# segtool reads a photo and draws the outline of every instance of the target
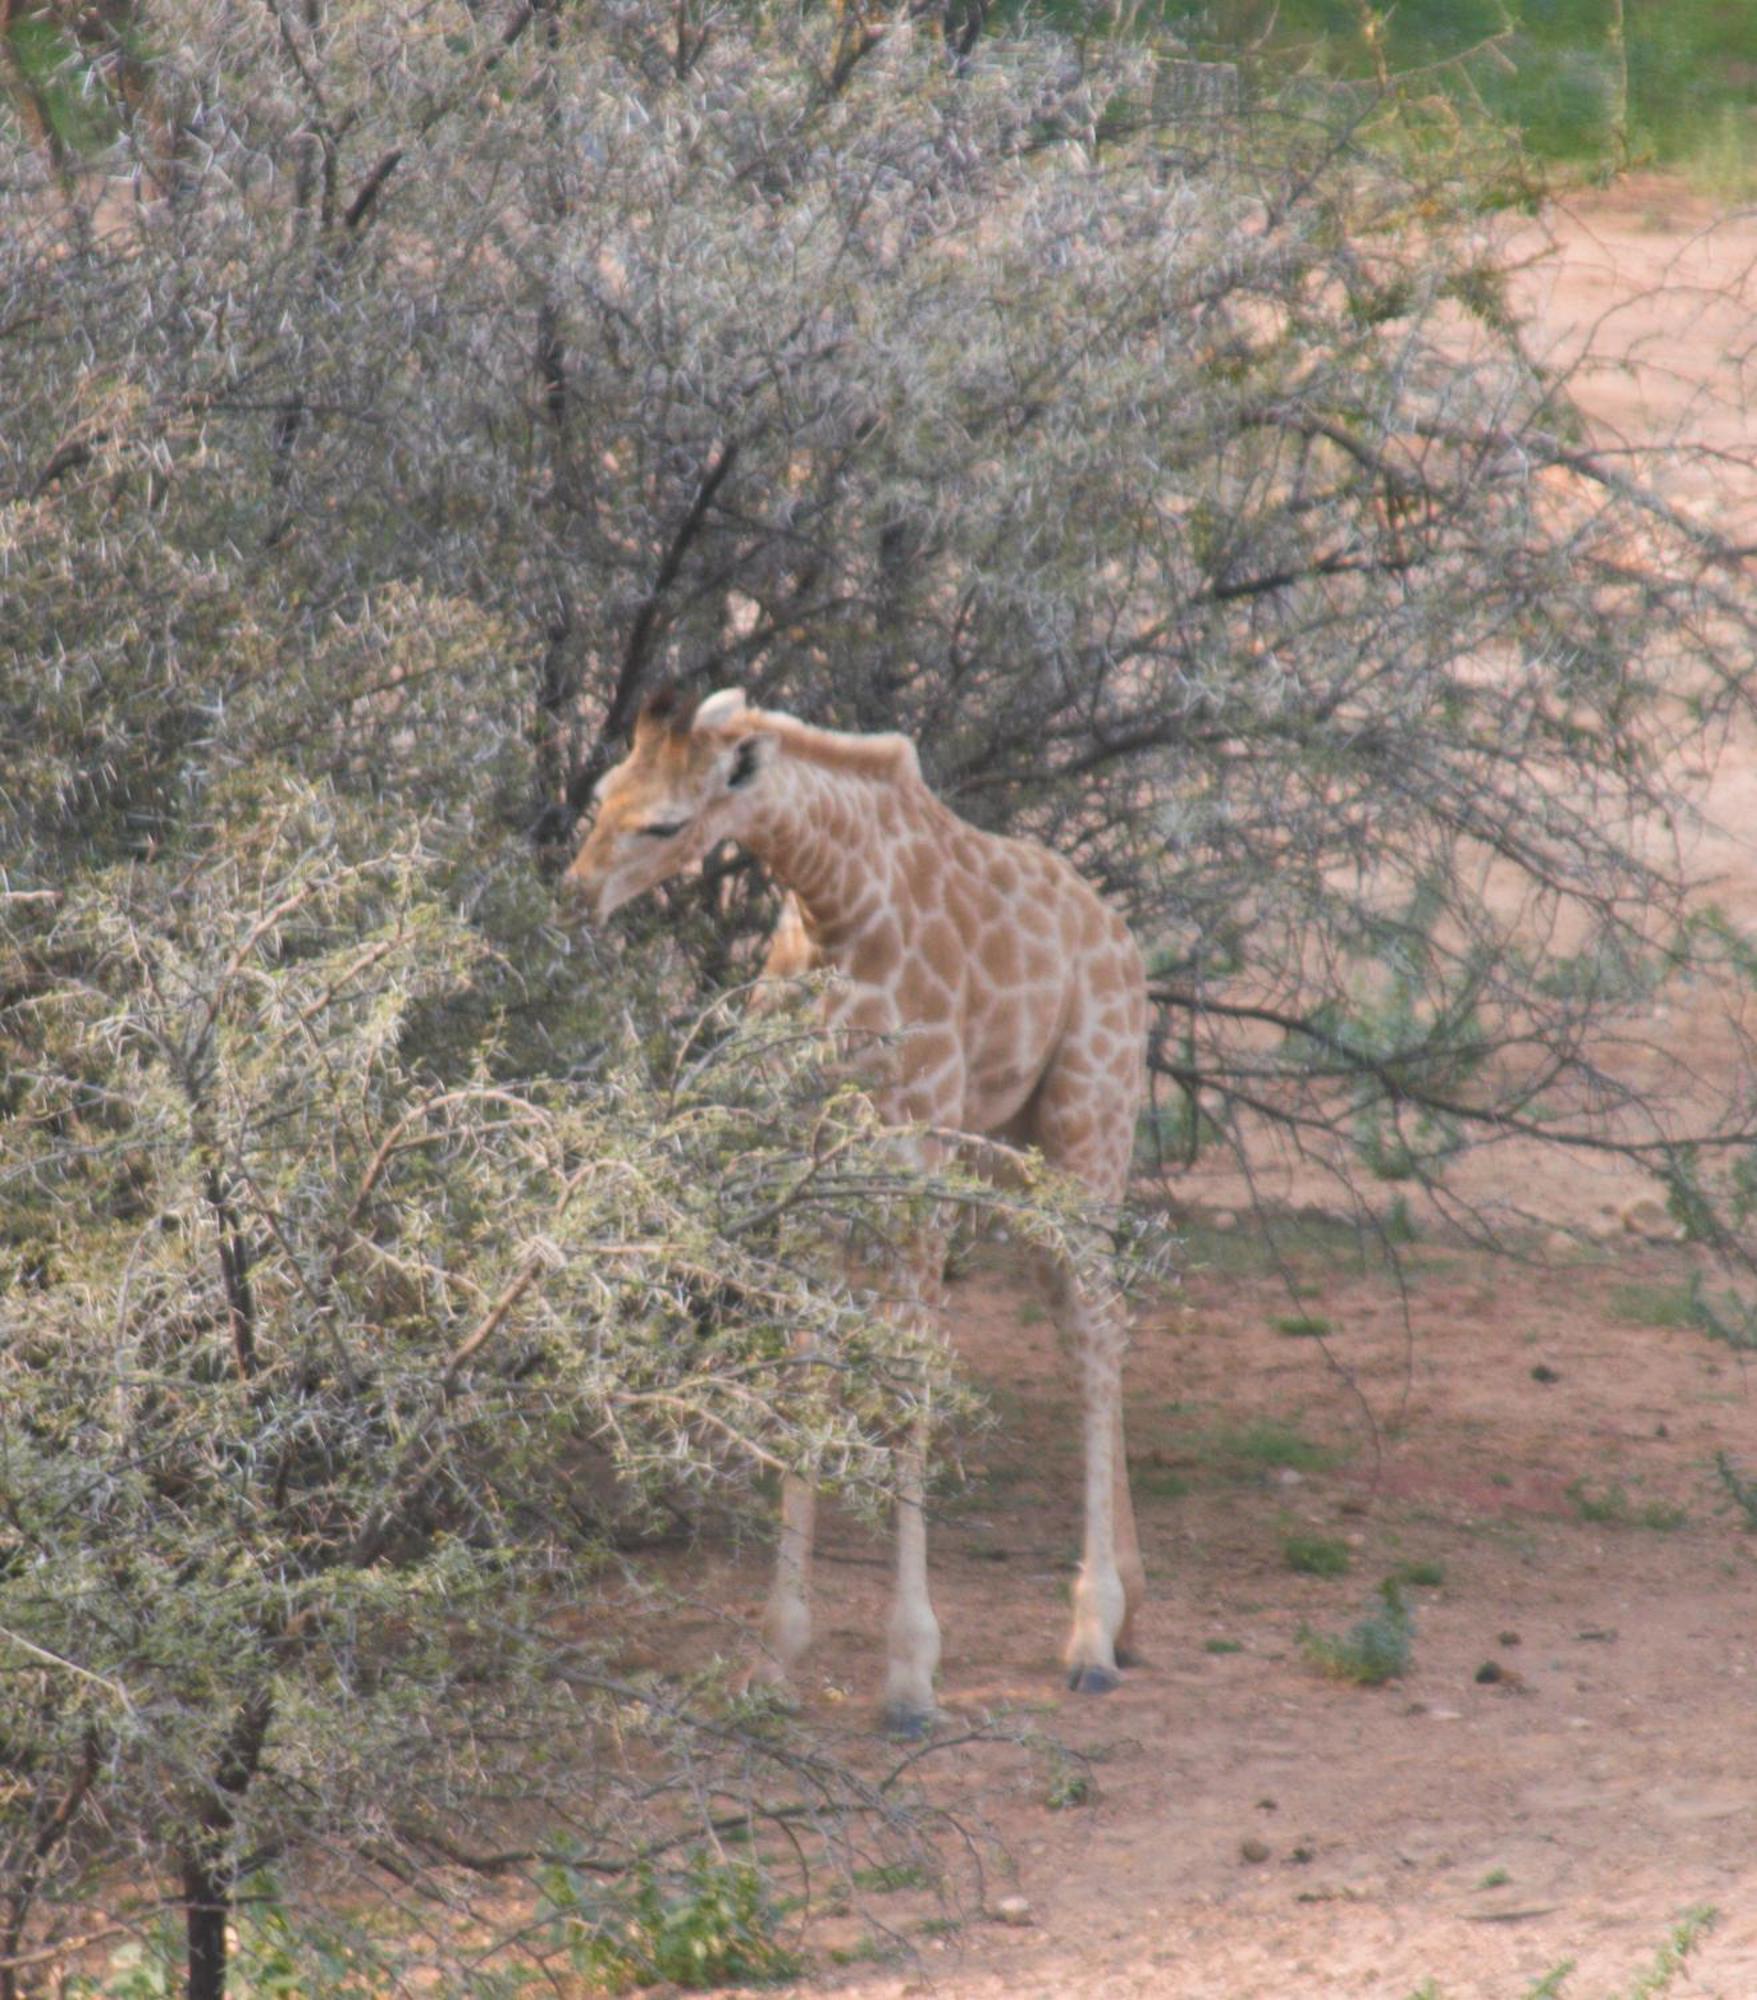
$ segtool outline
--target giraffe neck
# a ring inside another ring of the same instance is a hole
[[[796,894],[814,942],[834,953],[887,913],[891,898],[888,846],[902,826],[904,806],[896,787],[869,774],[834,769],[787,756],[780,761],[757,814],[740,837],[780,885]]]

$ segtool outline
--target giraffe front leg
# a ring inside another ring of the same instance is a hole
[[[742,1686],[763,1685],[783,1690],[790,1688],[792,1671],[809,1646],[811,1636],[810,1569],[815,1527],[816,1491],[808,1481],[792,1476],[784,1478],[775,1568],[760,1627],[760,1651],[740,1678]]]
[[[1135,1619],[1146,1599],[1146,1583],[1130,1488],[1119,1379],[1117,1415],[1113,1445],[1114,1509],[1117,1566],[1124,1593],[1123,1619],[1114,1641],[1116,1664],[1123,1669],[1141,1663],[1134,1632]]]
[[[940,1653],[940,1634],[928,1592],[924,1498],[930,1419],[923,1409],[912,1418],[911,1431],[900,1452],[896,1528],[896,1572],[893,1602],[888,1628],[883,1721],[889,1733],[915,1738],[928,1732],[934,1719],[934,1677]]]

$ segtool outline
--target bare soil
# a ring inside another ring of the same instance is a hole
[[[1633,1175],[1531,1153],[1495,1153],[1472,1192],[1574,1231],[1527,1230],[1524,1257],[1488,1257],[1425,1225],[1394,1276],[1290,1174],[1270,1189],[1283,1215],[1279,1260],[1224,1170],[1200,1168],[1175,1186],[1187,1260],[1181,1285],[1139,1313],[1130,1378],[1131,1441],[1152,1596],[1141,1635],[1147,1663],[1101,1701],[1063,1692],[1055,1663],[1077,1533],[1077,1396],[1046,1319],[992,1249],[952,1293],[960,1344],[998,1419],[974,1449],[975,1483],[940,1508],[932,1548],[948,1731],[1006,1709],[1063,1741],[1067,1755],[985,1741],[943,1751],[920,1766],[930,1796],[993,1833],[1008,1857],[951,1936],[907,1890],[896,1895],[894,1931],[915,1946],[828,1970],[797,1992],[983,2000],[1160,1995],[1195,2000],[1515,2000],[1568,1959],[1573,2000],[1629,1995],[1685,1912],[1711,1906],[1718,1918],[1667,1992],[1752,2000],[1757,1986],[1757,1538],[1715,1474],[1721,1451],[1757,1478],[1757,1416],[1748,1368],[1689,1324],[1685,1300],[1695,1252],[1619,1224],[1644,1189]],[[1579,199],[1547,219],[1561,252],[1521,280],[1555,358],[1601,350],[1580,388],[1607,441],[1692,435],[1748,446],[1757,216],[1715,217],[1699,199],[1657,180]],[[804,1705],[820,1722],[872,1712],[887,1578],[882,1546],[833,1516],[823,1536],[818,1631]],[[1694,853],[1730,915],[1757,921],[1757,745],[1734,742],[1704,782]],[[1415,1616],[1412,1665],[1380,1688],[1340,1685],[1314,1668],[1301,1632],[1344,1633],[1398,1572]],[[1690,1038],[1704,1091],[1743,1087],[1733,1048],[1683,993],[1666,996],[1650,1026],[1656,1041]],[[1722,531],[1757,525],[1757,494],[1706,464],[1680,478],[1676,497]],[[765,1586],[761,1561],[691,1557],[697,1602],[752,1616]],[[1299,1536],[1338,1544],[1346,1574],[1302,1574],[1287,1556]],[[711,1651],[725,1633],[707,1614],[673,1641]]]

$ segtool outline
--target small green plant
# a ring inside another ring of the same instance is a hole
[[[1216,1427],[1198,1447],[1203,1455],[1225,1464],[1229,1470],[1261,1473],[1283,1467],[1309,1474],[1329,1470],[1343,1455],[1334,1448],[1309,1439],[1297,1429],[1272,1418],[1262,1418],[1243,1425]]]
[[[1293,1314],[1274,1317],[1270,1323],[1275,1331],[1289,1338],[1328,1338],[1334,1330],[1332,1322],[1322,1314]]]
[[[1070,1763],[1063,1763],[1055,1772],[1046,1790],[1044,1803],[1050,1810],[1059,1811],[1076,1809],[1091,1804],[1097,1790],[1089,1772]]]
[[[878,1956],[875,1942],[867,1937],[852,1946],[833,1946],[828,1949],[826,1956],[830,1964],[839,1968],[849,1967],[870,1962]]]
[[[1746,1479],[1739,1471],[1731,1455],[1722,1450],[1716,1454],[1715,1467],[1718,1480],[1727,1495],[1743,1514],[1748,1528],[1757,1529],[1757,1482]]]
[[[1220,1637],[1213,1637],[1204,1642],[1203,1651],[1208,1654],[1217,1656],[1239,1654],[1245,1650],[1243,1643],[1237,1640]]]
[[[907,1889],[931,1886],[929,1873],[917,1863],[894,1862],[854,1870],[852,1878],[855,1887],[870,1892],[889,1894]]]
[[[1293,1536],[1284,1540],[1283,1551],[1287,1565],[1297,1573],[1314,1576],[1333,1577],[1345,1574],[1351,1566],[1351,1552],[1347,1544],[1339,1539],[1315,1536]]]
[[[1132,1491],[1137,1499],[1177,1500],[1185,1497],[1190,1491],[1191,1483],[1188,1477],[1174,1467],[1148,1463],[1134,1470],[1131,1477]]]
[[[1440,1560],[1413,1560],[1400,1565],[1391,1573],[1394,1580],[1404,1586],[1418,1588],[1441,1588],[1445,1580],[1445,1566]]]
[[[1757,1351],[1757,1309],[1733,1293],[1724,1294],[1718,1302],[1711,1299],[1699,1273],[1692,1272],[1689,1283],[1690,1323],[1710,1337],[1721,1341],[1738,1352]]]
[[[1498,1866],[1488,1871],[1477,1884],[1478,1890],[1487,1890],[1507,1886],[1512,1880],[1511,1873],[1504,1867]]]
[[[1697,1307],[1695,1281],[1690,1284],[1631,1280],[1614,1285],[1610,1294],[1611,1309],[1623,1320],[1663,1329],[1682,1329],[1700,1324]]]
[[[1575,1961],[1568,1958],[1552,1968],[1527,1988],[1522,2000],[1560,2000],[1563,1985],[1574,1969]]]
[[[701,1852],[690,1858],[680,1877],[663,1880],[649,1864],[636,1870],[629,1883],[606,1895],[568,1868],[552,1869],[543,1884],[552,1928],[576,1970],[616,1991],[668,1983],[694,1990],[741,1982],[765,1983],[794,1975],[800,1962],[777,1938],[778,1913],[754,1867]]]
[[[1399,1194],[1391,1203],[1382,1221],[1382,1235],[1388,1243],[1403,1245],[1417,1242],[1419,1233],[1406,1196]]]
[[[1620,1481],[1612,1480],[1603,1489],[1594,1489],[1583,1477],[1571,1483],[1565,1490],[1579,1520],[1591,1524],[1624,1527],[1640,1527],[1663,1533],[1674,1532],[1688,1524],[1687,1510],[1668,1502],[1653,1500],[1637,1505]]]
[[[294,1923],[271,1876],[259,1874],[238,1886],[226,1990],[233,2000],[370,2000],[393,1987],[395,1979],[358,1935],[345,1934],[330,1923],[307,1919]],[[73,1977],[64,1988],[70,2000],[172,2000],[184,1990],[183,1940],[176,1925],[166,1920],[113,1953],[101,1978]]]
[[[1414,1618],[1394,1578],[1387,1578],[1379,1587],[1379,1605],[1342,1636],[1321,1634],[1302,1626],[1298,1636],[1304,1654],[1325,1676],[1359,1686],[1378,1686],[1407,1672],[1412,1656]]]
[[[1701,1905],[1688,1911],[1673,1927],[1649,1968],[1628,1988],[1606,2000],[1656,2000],[1669,1991],[1688,1958],[1719,1919],[1717,1909]],[[1573,1959],[1564,1959],[1525,1988],[1520,2000],[1562,2000],[1564,1986],[1576,1967]],[[1406,2000],[1445,2000],[1441,1987],[1430,1977],[1408,1995]],[[1505,1870],[1495,1869],[1478,1887],[1502,1886],[1509,1878]]]
[[[1717,1923],[1719,1914],[1712,1906],[1696,1906],[1687,1911],[1673,1927],[1650,1967],[1634,1981],[1623,2000],[1656,2000],[1670,1988],[1691,1954]]]

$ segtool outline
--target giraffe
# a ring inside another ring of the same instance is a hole
[[[781,908],[760,968],[746,1002],[748,1011],[759,1014],[767,1013],[784,1004],[789,983],[821,969],[822,963],[811,938],[797,894],[790,889],[784,893]]]
[[[593,924],[699,860],[722,839],[742,842],[796,900],[809,962],[827,971],[826,1024],[866,1050],[867,1083],[887,1123],[1033,1144],[1109,1207],[1121,1202],[1145,1080],[1146,986],[1142,958],[1125,924],[1067,862],[1036,842],[986,833],[960,819],[925,785],[914,745],[900,734],[839,734],[751,704],[734,688],[695,704],[664,690],[637,717],[630,753],[599,782],[597,815],[565,878]],[[1093,1259],[1053,1275],[1052,1298],[1080,1357],[1084,1396],[1083,1547],[1065,1656],[1071,1687],[1094,1694],[1116,1687],[1145,1590],[1122,1441],[1121,1367],[1126,1329],[1119,1291]],[[940,1641],[928,1589],[923,1503],[927,1437],[923,1418],[899,1448],[895,1578],[887,1634],[884,1710],[893,1729],[915,1734],[931,1720]],[[784,1481],[781,1522],[755,1677],[785,1685],[811,1640],[809,1583],[816,1495],[804,1480]],[[915,1245],[905,1289],[923,1311],[936,1303],[944,1240]]]

